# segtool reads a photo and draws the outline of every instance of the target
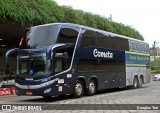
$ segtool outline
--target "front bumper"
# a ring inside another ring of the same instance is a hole
[[[31,83],[29,82],[28,81],[27,85],[22,84],[19,84],[23,82],[24,81],[20,81],[20,83],[16,82],[15,84],[16,90],[16,94],[20,96],[20,95],[35,96],[50,96],[57,95],[57,91],[58,91],[57,85],[56,85],[59,78],[52,80],[39,84],[34,85],[32,84],[33,85],[28,85],[29,84]]]
[[[54,96],[58,95],[58,87],[52,85],[50,86],[44,87],[36,89],[23,89],[16,87],[16,94],[19,96]]]

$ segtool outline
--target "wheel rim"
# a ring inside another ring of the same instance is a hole
[[[94,93],[95,91],[95,84],[92,82],[90,82],[89,85],[89,91],[90,93]]]
[[[82,91],[82,85],[79,83],[77,83],[75,89],[77,95],[81,95]]]

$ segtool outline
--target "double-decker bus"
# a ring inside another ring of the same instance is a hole
[[[143,41],[112,33],[97,29],[75,24],[69,23],[50,23],[52,24],[38,25],[40,26],[31,27],[26,34],[23,42],[21,41],[22,45],[18,48],[10,49],[6,54],[6,58],[8,61],[9,54],[15,52],[17,53],[16,76],[15,80],[16,94],[19,96],[25,95],[32,96],[42,96],[46,98],[59,95],[73,94],[75,98],[76,97],[82,97],[84,93],[87,95],[94,95],[97,91],[104,90],[110,88],[119,88],[127,86],[131,86],[134,88],[138,88],[143,86],[141,85],[150,82],[150,64],[149,45]]]

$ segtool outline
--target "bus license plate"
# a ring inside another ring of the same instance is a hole
[[[32,95],[32,92],[26,92],[26,95]]]

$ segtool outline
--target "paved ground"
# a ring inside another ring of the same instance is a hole
[[[65,105],[68,105],[73,104],[72,106],[68,106],[70,107],[69,110],[65,110],[66,113],[84,113],[88,112],[93,113],[102,113],[107,112],[112,113],[137,113],[141,112],[148,113],[160,113],[160,110],[114,110],[114,106],[119,105],[125,104],[125,107],[131,107],[126,105],[130,104],[159,104],[158,105],[159,108],[160,106],[160,81],[152,81],[151,83],[143,85],[143,88],[135,89],[131,89],[127,88],[107,90],[103,92],[99,92],[99,93],[93,96],[85,96],[81,98],[76,99],[71,97],[72,96],[58,97],[53,97],[52,99],[48,100],[44,99],[41,97],[31,97],[25,96],[19,97],[15,95],[4,96],[0,96],[0,104],[43,104],[52,105],[50,104],[58,105],[59,109],[66,107]],[[54,111],[48,110],[44,110],[46,111],[0,111],[1,112],[6,113],[13,112],[11,113],[31,112],[35,113],[35,112],[39,113],[42,112],[47,113],[45,112],[54,113],[52,112],[60,113],[64,113],[64,111],[62,110],[52,110]],[[100,105],[100,109],[98,106],[97,110],[93,109],[94,110],[87,110],[91,108],[88,107],[95,108],[93,107],[95,104],[99,104],[104,105],[102,108]],[[102,110],[109,106],[105,106],[107,104],[113,104],[113,110]],[[77,106],[75,105],[80,105],[78,106],[82,108],[78,108],[80,110],[72,110],[70,109],[71,107],[73,109],[77,109],[73,107]],[[143,105],[145,106],[142,105],[141,108],[147,106]],[[153,107],[149,105],[149,106],[146,107]],[[50,106],[53,107],[55,106]]]

